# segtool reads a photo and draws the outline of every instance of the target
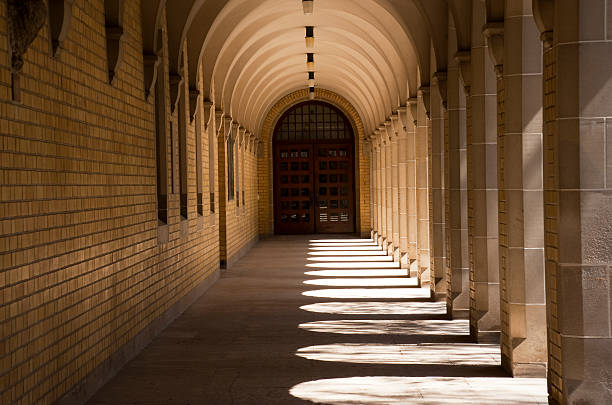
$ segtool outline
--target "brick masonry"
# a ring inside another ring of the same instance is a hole
[[[196,212],[194,124],[187,124],[188,187],[189,213],[185,233],[181,231],[178,193],[169,192],[168,243],[159,244],[156,199],[155,139],[153,102],[144,98],[143,58],[140,24],[125,24],[122,40],[122,57],[113,85],[109,84],[105,47],[105,22],[103,1],[75,0],[71,29],[58,58],[50,56],[47,23],[25,54],[21,80],[21,103],[12,102],[6,2],[0,2],[0,174],[0,355],[0,403],[51,403],[83,382],[89,374],[215,273],[219,264],[217,227]],[[140,21],[140,0],[125,0],[124,21]]]

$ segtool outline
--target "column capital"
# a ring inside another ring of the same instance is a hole
[[[397,109],[391,116],[390,118],[392,125],[393,130],[395,134],[395,136],[400,136],[404,134],[405,133],[402,122],[401,121],[399,116],[399,112]]]
[[[432,83],[436,86],[438,90],[439,96],[441,98],[444,109],[447,109],[447,71],[436,71],[432,76]]]
[[[537,27],[540,32],[540,38],[543,43],[543,47],[547,49],[551,48],[553,44],[553,36],[555,4],[555,0],[533,0],[532,5],[534,19]]]
[[[414,126],[417,126],[417,109],[418,101],[417,97],[412,97],[407,100],[409,111],[409,112],[411,116],[413,123]]]
[[[489,54],[494,65],[497,76],[501,77],[503,74],[504,36],[504,21],[497,21],[495,22],[490,22],[484,25],[482,33],[486,37],[488,46]]]
[[[464,89],[467,97],[471,92],[472,77],[471,56],[471,50],[462,50],[456,52],[455,56],[455,60],[459,66],[459,72],[464,85]]]
[[[214,104],[209,100],[204,100],[203,103],[203,118],[204,126],[205,130],[207,130],[210,124],[210,122],[214,114]]]
[[[218,109],[215,107],[214,113],[215,119],[215,128],[216,136],[219,137],[221,132],[221,130],[223,127],[223,116],[224,114],[222,110]]]
[[[233,133],[232,128],[233,119],[229,116],[224,116],[223,120],[224,122],[224,137],[226,142],[229,138],[229,140],[232,141],[236,138],[235,137]]]
[[[424,85],[419,88],[418,93],[422,98],[423,103],[425,108],[427,118],[430,118],[430,86],[428,85]]]
[[[393,140],[394,137],[395,139],[395,135],[396,135],[393,129],[393,127],[391,119],[390,118],[386,120],[383,125],[384,125],[387,136],[389,139],[389,141]]]

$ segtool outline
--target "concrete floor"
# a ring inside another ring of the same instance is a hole
[[[355,239],[349,241],[325,236],[286,236],[262,241],[231,269],[224,272],[220,280],[91,399],[90,404],[278,404],[311,403],[356,404],[365,403],[438,404],[547,404],[545,379],[511,379],[498,367],[500,355],[498,345],[470,344],[467,321],[447,321],[444,304],[427,300],[428,291],[420,288],[369,242]]]

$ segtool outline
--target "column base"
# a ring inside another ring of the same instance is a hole
[[[538,362],[530,363],[513,363],[506,355],[502,353],[501,358],[501,364],[503,369],[509,373],[514,377],[527,378],[547,378],[547,363],[536,363]]]
[[[478,343],[500,343],[500,331],[479,331],[472,325],[470,325],[470,336]]]

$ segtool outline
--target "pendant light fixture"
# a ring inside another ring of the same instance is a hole
[[[302,5],[304,14],[307,15],[311,15],[313,14],[313,10],[314,2],[313,0],[302,0]]]
[[[314,53],[307,53],[307,71],[313,71],[315,70]]]
[[[305,40],[306,48],[310,49],[315,47],[314,46],[314,27],[312,26],[306,26],[306,33]]]
[[[314,100],[315,96],[315,88],[316,87],[312,86],[310,87],[309,88],[309,100]]]
[[[309,71],[308,74],[308,83],[309,87],[314,87],[315,83],[315,72],[313,71]]]

